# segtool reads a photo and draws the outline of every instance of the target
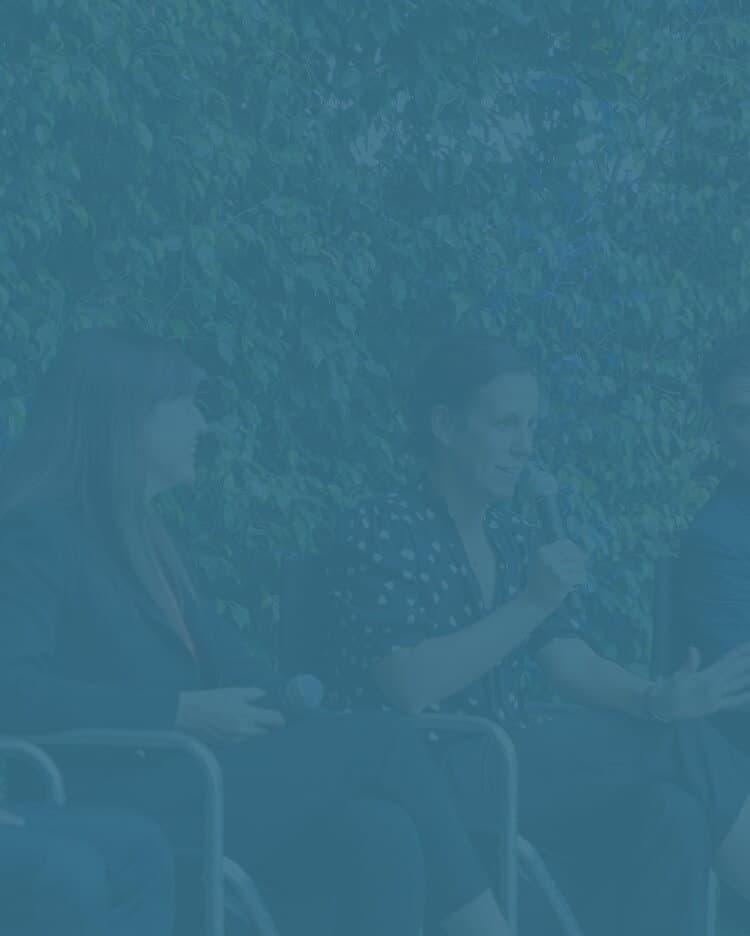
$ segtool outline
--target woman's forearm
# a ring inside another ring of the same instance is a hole
[[[616,710],[635,717],[649,717],[648,694],[655,684],[630,672],[619,665],[595,653],[585,641],[575,638],[558,639],[541,650],[537,658],[559,691],[577,703]]]
[[[412,648],[395,648],[391,655],[374,663],[374,674],[380,688],[391,703],[411,714],[417,714],[425,708],[455,694],[473,683],[501,662],[527,639],[549,614],[550,610],[542,607],[525,597],[519,597],[497,609],[473,625],[454,634],[427,640]]]

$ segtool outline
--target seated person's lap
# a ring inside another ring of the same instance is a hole
[[[430,762],[410,755],[419,742],[408,720],[379,711],[352,716],[322,713],[285,729],[232,746],[227,745],[216,749],[224,780],[227,853],[252,871],[256,866],[266,871],[325,816],[347,800],[391,788],[413,798],[416,809],[419,805],[419,781],[433,782],[421,772]],[[147,757],[141,766],[88,771],[81,785],[71,785],[71,793],[80,801],[120,804],[141,810],[158,819],[175,845],[194,846],[200,841],[203,792],[202,777],[181,758]]]
[[[620,811],[634,790],[641,790],[644,785],[669,782],[695,797],[705,807],[714,846],[718,845],[735,820],[750,788],[750,761],[730,748],[708,723],[697,721],[666,725],[636,720],[623,715],[570,706],[532,707],[533,723],[512,733],[519,764],[519,826],[522,833],[541,847],[560,847],[569,841],[580,840],[582,831]],[[445,750],[442,758],[468,828],[476,830],[495,826],[499,804],[496,791],[502,783],[502,767],[484,743],[466,740]]]

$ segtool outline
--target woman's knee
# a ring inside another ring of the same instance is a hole
[[[173,852],[163,832],[155,822],[139,813],[127,810],[109,809],[97,814],[94,819],[95,824],[90,834],[116,890],[115,896],[118,900],[134,898],[141,899],[149,895],[158,895],[161,900],[169,902],[173,901],[175,886],[175,869]]]
[[[130,867],[134,868],[142,884],[152,892],[157,891],[166,895],[172,895],[175,887],[175,864],[173,851],[163,832],[154,821],[135,813],[126,815],[128,833],[124,844],[126,849]]]
[[[341,904],[342,921],[358,921],[359,931],[369,933],[391,932],[395,934],[417,933],[423,919],[426,900],[426,873],[421,841],[413,821],[401,807],[386,801],[362,799],[351,803],[342,817],[344,844],[340,857],[345,860],[341,876],[343,900]],[[367,927],[362,928],[363,918],[368,920]]]
[[[674,784],[666,782],[657,784],[649,788],[645,796],[645,822],[652,832],[656,840],[662,844],[664,848],[684,857],[697,856],[703,861],[710,852],[710,833],[708,817],[700,800],[689,792]]]
[[[153,821],[138,814],[130,814],[127,818],[133,854],[153,868],[158,868],[163,875],[171,876],[173,869],[173,856],[171,848],[161,828]]]
[[[356,863],[377,871],[379,876],[385,869],[395,880],[408,881],[421,888],[424,878],[424,861],[421,842],[418,831],[412,819],[402,807],[384,800],[362,799],[351,803],[343,817],[344,833],[346,840],[356,851]]]
[[[96,933],[107,929],[111,904],[111,894],[105,867],[97,851],[83,842],[64,839],[51,840],[37,879],[34,896],[36,900],[35,915],[53,922],[58,932]]]

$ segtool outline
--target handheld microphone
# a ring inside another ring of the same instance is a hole
[[[527,471],[530,488],[536,500],[537,513],[547,542],[553,542],[557,540],[567,538],[568,534],[560,512],[558,498],[559,487],[555,478],[552,474],[534,466],[530,466]]]
[[[535,466],[529,466],[526,471],[530,489],[536,500],[537,513],[545,538],[546,544],[569,537],[560,511],[558,497],[559,487],[554,475]],[[579,593],[572,591],[566,596],[570,606],[577,616],[583,615],[583,607]]]
[[[297,720],[314,712],[320,708],[324,693],[323,683],[316,677],[310,674],[300,674],[289,678],[284,677],[267,691],[266,695],[255,704],[268,708],[276,709],[282,713],[288,721]]]

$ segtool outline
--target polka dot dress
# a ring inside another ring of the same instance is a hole
[[[491,607],[486,607],[459,534],[443,502],[425,480],[399,493],[373,499],[359,506],[343,521],[328,571],[334,614],[326,656],[329,662],[330,703],[338,708],[388,707],[372,677],[372,662],[433,637],[443,636],[470,626],[517,595],[524,588],[526,563],[536,545],[537,529],[507,508],[492,509],[485,518],[485,529],[496,556],[496,589]],[[530,640],[480,680],[426,711],[459,714],[478,714],[507,723],[522,724],[526,721],[524,694],[524,674],[530,657],[553,638],[580,635],[580,625],[561,610],[547,619]]]

